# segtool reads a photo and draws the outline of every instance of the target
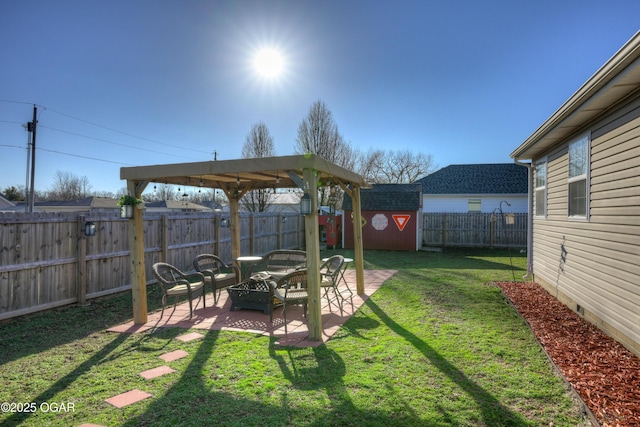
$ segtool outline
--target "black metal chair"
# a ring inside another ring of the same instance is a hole
[[[217,304],[220,293],[222,289],[240,282],[240,270],[235,265],[226,265],[218,256],[211,254],[202,254],[197,256],[193,262],[195,270],[204,275],[206,284],[210,283],[214,298],[214,305]]]
[[[285,326],[285,333],[287,333],[287,328],[286,311],[288,305],[297,304],[303,304],[303,316],[306,318],[308,302],[309,298],[307,288],[307,269],[301,269],[288,274],[280,279],[276,282],[272,282],[272,286],[275,283],[273,291],[273,296],[277,299],[282,302],[283,308],[283,315]]]
[[[193,312],[193,307],[192,300],[194,296],[202,295],[203,307],[206,307],[205,297],[205,287],[204,289],[205,279],[203,274],[198,272],[189,274],[184,273],[174,266],[166,263],[157,263],[153,265],[153,272],[163,293],[162,302],[162,308],[161,319],[164,313],[167,298],[173,295],[176,299],[177,306],[178,297],[182,295],[187,295],[188,297],[191,319]]]
[[[344,264],[344,257],[341,255],[334,255],[327,259],[320,267],[320,276],[321,280],[320,285],[321,290],[324,290],[324,295],[327,299],[330,311],[331,311],[331,299],[329,296],[329,291],[332,290],[335,296],[335,299],[338,304],[341,312],[343,308],[343,299],[342,295],[339,291],[338,286],[341,270]]]

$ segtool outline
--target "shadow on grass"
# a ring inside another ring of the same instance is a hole
[[[513,412],[499,402],[494,396],[471,380],[460,370],[426,343],[411,332],[404,328],[387,315],[376,303],[369,298],[365,303],[381,320],[385,325],[420,351],[427,359],[453,382],[475,400],[481,414],[484,425],[493,426],[509,426],[513,427],[528,426],[527,422],[519,415]],[[445,410],[440,407],[443,417],[448,417]]]
[[[64,390],[70,386],[81,376],[85,374],[99,364],[123,343],[127,338],[127,334],[118,334],[113,341],[110,342],[95,354],[66,375],[57,381],[45,391],[39,395],[29,400],[32,402],[53,402],[56,394]],[[18,412],[14,413],[8,418],[0,424],[0,426],[14,426],[26,420],[37,412]]]
[[[0,354],[0,365],[34,354],[41,353],[53,348],[80,340],[96,333],[102,333],[110,327],[124,323],[131,319],[133,312],[131,291],[94,300],[84,306],[72,305],[10,319],[0,322],[0,346],[3,350]],[[161,308],[161,295],[156,286],[149,286],[148,295],[148,308],[149,312],[155,311]]]

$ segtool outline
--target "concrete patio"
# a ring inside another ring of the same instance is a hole
[[[230,312],[231,302],[225,289],[221,292],[219,300],[215,306],[212,293],[206,293],[207,308],[203,308],[201,299],[194,300],[194,314],[189,320],[189,305],[186,301],[174,307],[170,300],[165,311],[164,316],[160,319],[160,311],[149,313],[147,322],[142,325],[135,325],[133,321],[108,329],[109,332],[128,333],[142,333],[156,328],[175,327],[187,329],[218,330],[238,331],[277,337],[277,344],[284,346],[310,347],[320,345],[330,339],[333,335],[385,281],[395,274],[395,270],[364,270],[365,291],[363,295],[356,295],[356,270],[346,270],[344,276],[346,283],[353,294],[351,296],[343,281],[338,289],[344,298],[342,311],[330,290],[330,301],[323,297],[321,303],[322,339],[318,341],[308,340],[308,332],[306,320],[303,315],[302,305],[292,305],[287,308],[287,333],[285,333],[285,326],[282,314],[282,307],[274,308],[273,321],[269,322],[269,315],[257,310],[240,309]]]

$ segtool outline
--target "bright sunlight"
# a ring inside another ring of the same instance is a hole
[[[271,48],[263,48],[256,53],[254,59],[254,66],[259,75],[268,79],[273,79],[278,77],[282,74],[284,67],[284,58],[280,52]]]

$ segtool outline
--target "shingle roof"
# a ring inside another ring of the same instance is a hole
[[[422,185],[423,194],[528,194],[528,175],[527,168],[514,163],[505,163],[503,164],[477,164],[449,165],[415,182]]]
[[[72,200],[37,201],[33,204],[36,206],[41,207],[79,207],[102,208],[117,208],[117,199],[91,196],[83,198]]]
[[[421,190],[421,186],[416,184],[375,184],[371,189],[361,189],[360,194],[362,211],[418,211],[420,207],[422,195]],[[343,199],[342,209],[352,211],[352,198],[346,194]]]

